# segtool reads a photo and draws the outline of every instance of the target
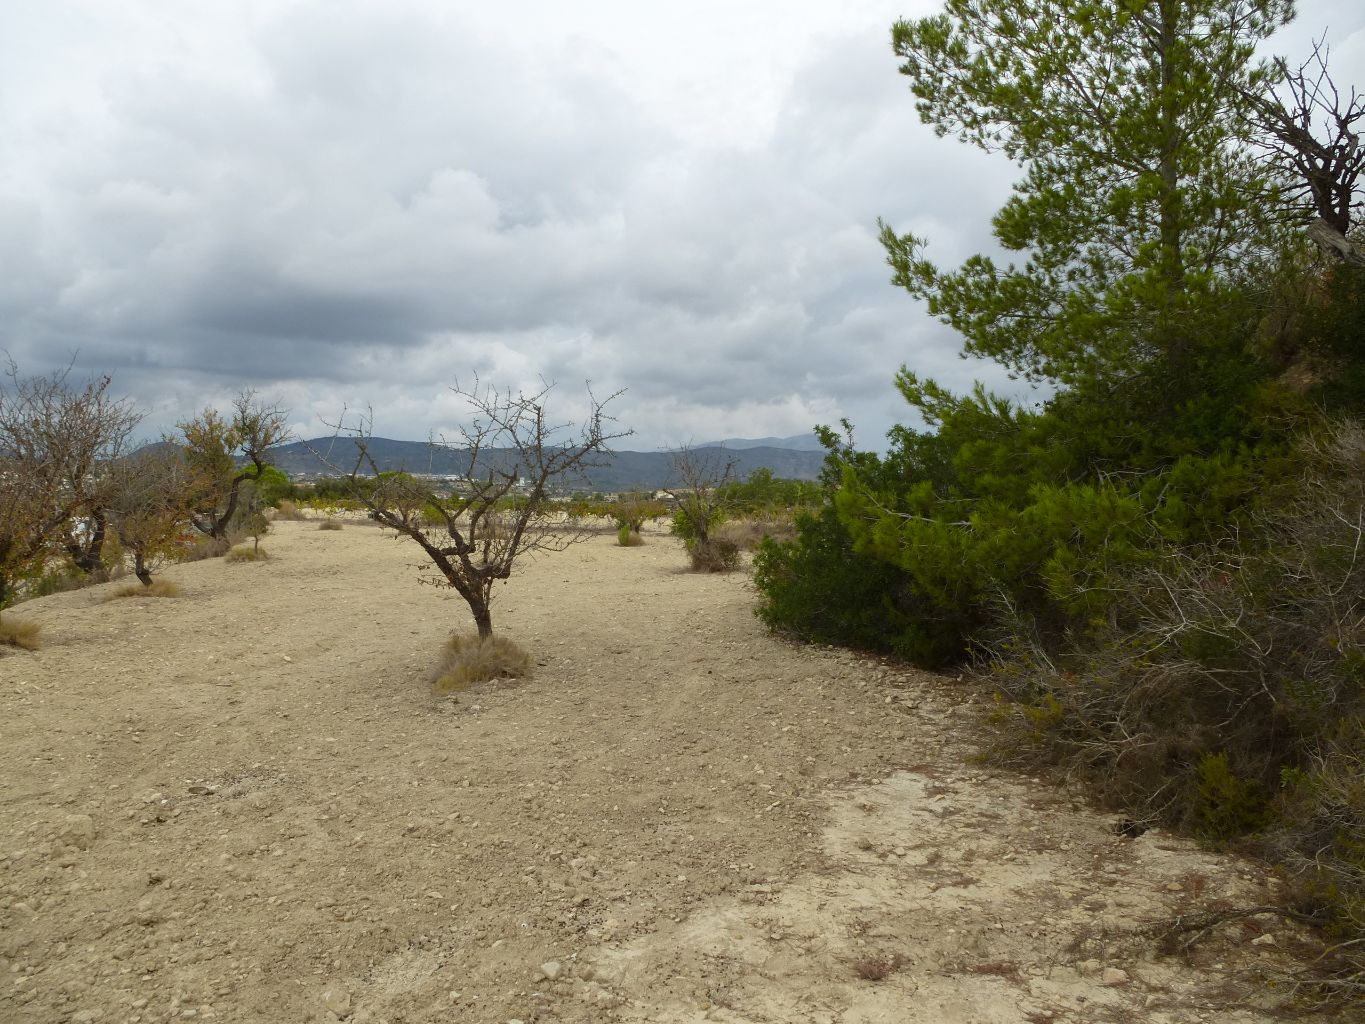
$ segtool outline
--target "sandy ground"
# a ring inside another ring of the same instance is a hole
[[[415,584],[416,549],[368,525],[321,533],[313,523],[279,523],[265,543],[274,557],[263,564],[198,563],[167,568],[183,597],[105,602],[103,587],[28,602],[13,613],[43,624],[46,648],[0,656],[0,1021],[449,1021],[906,1022],[1265,1021],[1276,994],[1265,982],[1303,941],[1269,918],[1229,926],[1187,958],[1162,957],[1143,926],[1184,912],[1264,899],[1271,884],[1258,865],[1206,854],[1160,831],[1129,840],[1060,789],[987,769],[972,757],[977,714],[954,683],[842,652],[790,645],[761,631],[746,578],[683,574],[679,548],[661,535],[631,550],[604,536],[530,564],[498,594],[494,623],[538,657],[535,677],[518,687],[441,698],[427,684],[440,642],[469,615],[451,593]]]

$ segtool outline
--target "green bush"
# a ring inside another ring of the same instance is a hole
[[[941,665],[962,657],[958,640],[962,629],[936,630],[906,614],[904,603],[911,594],[907,573],[855,551],[850,536],[831,505],[813,513],[797,513],[797,539],[787,542],[764,539],[754,557],[754,581],[761,598],[755,611],[768,628],[817,643],[836,644],[877,651],[895,652],[920,664]]]

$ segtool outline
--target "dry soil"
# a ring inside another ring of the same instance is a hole
[[[1247,1022],[1277,1019],[1274,981],[1311,942],[1267,916],[1228,924],[1185,957],[1163,956],[1150,927],[1180,915],[1273,898],[1268,872],[1154,830],[1129,839],[1063,789],[989,769],[972,756],[981,714],[961,684],[840,651],[792,645],[762,632],[746,577],[688,575],[676,543],[656,533],[643,548],[618,548],[610,534],[530,563],[496,596],[495,625],[534,653],[538,668],[525,683],[449,697],[428,686],[442,639],[471,620],[451,592],[417,584],[417,550],[370,525],[329,532],[294,522],[275,524],[266,563],[201,562],[167,568],[183,597],[105,601],[105,586],[27,602],[11,614],[42,623],[45,648],[0,656],[0,1016],[4,1024],[109,1021],[590,1022]]]

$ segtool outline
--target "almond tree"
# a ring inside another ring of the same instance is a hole
[[[355,455],[348,466],[340,466],[314,450],[317,457],[346,480],[351,497],[368,509],[370,518],[418,544],[436,572],[425,574],[423,581],[453,588],[467,603],[482,640],[493,635],[491,608],[495,583],[510,578],[515,562],[524,555],[561,550],[591,534],[560,514],[552,502],[552,490],[570,485],[588,470],[603,464],[613,442],[630,432],[612,430],[614,420],[604,409],[620,392],[600,401],[588,390],[588,412],[582,425],[558,424],[548,418],[544,403],[554,385],[546,384],[531,394],[482,386],[477,382],[467,390],[457,385],[450,390],[466,400],[474,415],[457,440],[433,440],[431,445],[458,453],[467,468],[454,481],[450,496],[439,494],[430,481],[402,472],[383,472],[370,451],[372,416],[353,426],[338,425],[338,434],[353,438]]]
[[[242,483],[257,479],[266,468],[269,452],[288,438],[287,413],[279,408],[260,402],[253,390],[244,390],[234,399],[232,420],[226,420],[215,410],[207,409],[198,417],[179,424],[185,458],[197,483],[192,499],[193,513],[189,519],[196,530],[215,539],[224,539],[240,501]]]
[[[168,444],[142,449],[121,462],[116,468],[108,508],[109,520],[123,548],[132,555],[134,573],[145,586],[153,583],[152,571],[160,560],[175,550],[183,524],[190,514],[190,498],[194,488],[194,479],[189,465],[181,452]]]
[[[125,454],[129,437],[140,416],[123,401],[109,396],[110,377],[95,378],[79,390],[68,383],[69,369],[38,377],[21,377],[12,362],[0,387],[0,477],[6,485],[0,489],[0,607],[9,600],[15,578],[41,567],[45,559],[64,549],[84,572],[98,571],[106,529],[107,489],[112,466]]]

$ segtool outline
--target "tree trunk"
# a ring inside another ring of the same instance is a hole
[[[97,514],[91,517],[91,531],[87,540],[82,543],[69,534],[65,546],[73,562],[79,570],[87,575],[96,575],[102,572],[102,549],[106,532],[106,524],[103,514]]]
[[[145,564],[142,551],[139,549],[134,549],[134,572],[137,577],[144,586],[151,586],[153,581],[152,575]]]
[[[493,634],[491,611],[486,602],[477,607],[472,608],[480,640],[488,640]]]
[[[1184,227],[1178,156],[1182,142],[1179,89],[1189,87],[1178,80],[1176,58],[1179,0],[1162,0],[1159,9],[1160,28],[1159,32],[1161,147],[1158,170],[1160,180],[1159,213],[1160,264],[1166,295],[1166,315],[1178,314],[1175,301],[1186,289],[1183,249]]]
[[[1349,264],[1365,267],[1365,254],[1358,245],[1349,240],[1333,225],[1322,217],[1310,224],[1307,230],[1308,237],[1325,253]]]

